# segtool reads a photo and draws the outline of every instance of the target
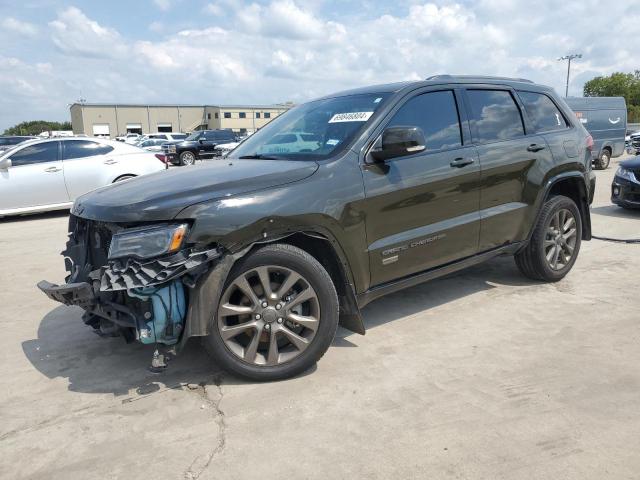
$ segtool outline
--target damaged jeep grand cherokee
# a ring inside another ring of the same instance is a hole
[[[359,308],[383,295],[501,255],[513,255],[522,274],[540,281],[559,281],[574,266],[582,241],[591,239],[589,208],[596,182],[591,167],[591,138],[555,91],[525,80],[490,77],[457,77],[444,75],[417,82],[375,86],[329,96],[294,107],[242,143],[225,159],[190,168],[161,172],[94,191],[78,199],[71,212],[68,241],[64,255],[68,276],[63,286],[40,281],[39,288],[54,300],[84,308],[84,322],[103,336],[116,335],[178,352],[191,337],[202,337],[215,362],[235,374],[258,380],[272,380],[294,376],[317,362],[330,345],[339,324],[355,332],[365,333]]]

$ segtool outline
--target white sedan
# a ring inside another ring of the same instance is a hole
[[[56,138],[52,139],[27,141],[0,154],[0,217],[10,215],[70,208],[77,197],[92,190],[115,182],[165,169],[163,157],[121,142],[100,139],[70,138]]]

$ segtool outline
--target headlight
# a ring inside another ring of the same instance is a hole
[[[616,176],[626,179],[633,182],[637,182],[639,180],[637,180],[635,175],[633,171],[628,170],[621,166],[620,166],[616,172]]]
[[[147,258],[159,256],[166,253],[171,253],[180,249],[188,229],[188,224],[166,226],[148,227],[136,229],[126,230],[113,236],[109,252],[109,259],[128,256],[132,256],[140,258]]]

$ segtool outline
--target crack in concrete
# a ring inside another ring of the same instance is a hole
[[[213,450],[203,457],[200,455],[193,460],[184,474],[185,480],[194,480],[199,478],[202,474],[211,464],[214,458],[224,450],[226,445],[226,427],[225,414],[221,407],[221,403],[223,399],[224,395],[220,376],[216,376],[213,380],[218,392],[217,401],[211,398],[207,389],[207,384],[204,382],[200,383],[196,389],[192,390],[191,386],[187,386],[188,389],[193,391],[197,394],[213,409],[215,421],[218,427],[219,441]]]

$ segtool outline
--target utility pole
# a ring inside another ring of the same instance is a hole
[[[568,90],[570,75],[571,62],[572,60],[582,58],[582,54],[569,54],[571,55],[566,55],[557,59],[560,61],[568,60],[567,73],[566,81],[565,98],[569,97],[568,96]]]

